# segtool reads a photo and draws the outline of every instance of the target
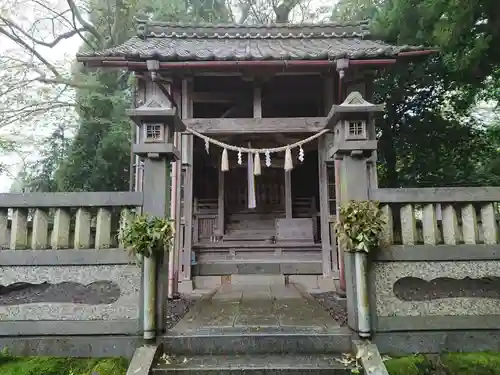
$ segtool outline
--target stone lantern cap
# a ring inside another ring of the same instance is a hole
[[[357,117],[365,117],[370,114],[376,112],[380,112],[385,110],[385,104],[374,104],[365,100],[359,92],[356,91],[349,94],[342,104],[338,105],[332,105],[326,120],[326,128],[333,129],[336,124],[341,120]]]
[[[186,127],[178,115],[178,109],[175,107],[171,107],[163,106],[155,100],[152,100],[139,107],[132,109],[128,109],[126,112],[129,117],[138,125],[142,127],[145,124],[160,123],[165,124],[174,131],[177,132],[185,131]]]

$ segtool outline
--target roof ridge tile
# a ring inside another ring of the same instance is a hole
[[[369,28],[369,21],[349,22],[310,23],[294,24],[289,23],[285,24],[256,24],[252,25],[228,23],[222,24],[198,23],[200,24],[172,22],[148,21],[136,19],[137,27],[137,36],[144,39],[148,38],[197,39],[297,39],[326,38],[344,38],[351,37],[364,38],[370,35]]]

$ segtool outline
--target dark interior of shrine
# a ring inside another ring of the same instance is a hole
[[[274,232],[274,219],[285,218],[286,204],[286,187],[290,185],[292,212],[294,218],[311,218],[315,224],[315,240],[319,238],[318,228],[319,220],[319,193],[318,144],[316,140],[303,145],[304,159],[301,163],[298,157],[299,148],[293,148],[292,155],[294,167],[290,174],[290,181],[287,186],[284,166],[284,152],[271,154],[271,166],[266,166],[265,153],[260,153],[261,165],[261,174],[255,177],[256,208],[248,209],[248,185],[249,177],[247,168],[248,154],[242,152],[242,163],[238,163],[236,151],[229,151],[229,170],[223,173],[223,188],[219,191],[220,179],[219,173],[221,161],[222,148],[211,143],[207,154],[205,142],[201,139],[195,137],[194,148],[193,181],[193,198],[195,202],[195,210],[209,212],[220,205],[220,194],[224,201],[224,234],[247,232],[255,236],[267,237]],[[195,77],[193,84],[193,118],[248,118],[254,121],[255,105],[260,106],[259,111],[262,118],[320,117],[326,115],[324,100],[324,81],[320,75],[294,75],[249,77],[236,75],[232,76],[205,76]],[[212,134],[211,137],[230,145],[238,147],[249,147],[262,150],[292,144],[311,135],[310,133],[298,133],[276,132],[277,133]],[[254,101],[255,92],[260,91],[260,100]]]
[[[253,118],[253,104],[254,86],[258,83],[261,88],[262,106],[262,118],[276,117],[280,118],[293,117],[316,117],[325,115],[324,102],[324,80],[318,75],[290,75],[255,78],[255,80],[246,79],[239,76],[207,76],[195,77],[193,91],[193,118]]]

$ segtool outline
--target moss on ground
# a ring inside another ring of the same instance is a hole
[[[128,365],[128,360],[121,358],[102,358],[98,359],[72,358],[38,357],[13,357],[0,355],[0,374],[3,375],[93,375],[125,375]]]
[[[417,355],[390,359],[385,363],[390,375],[500,375],[500,353],[453,353],[436,356]],[[123,358],[105,358],[95,359],[73,358],[37,357],[14,357],[0,354],[0,375],[7,375],[125,375],[129,361]]]
[[[385,362],[386,367],[390,375],[425,375],[432,374],[433,367],[431,363],[425,356],[420,355],[411,356],[398,358],[393,358]]]
[[[483,352],[481,353],[451,353],[438,356],[433,356],[417,355],[398,358],[393,358],[385,362],[387,368],[390,375],[500,375],[500,353],[491,353]]]

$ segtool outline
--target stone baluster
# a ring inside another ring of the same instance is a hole
[[[33,223],[31,241],[31,248],[35,250],[40,249],[46,249],[49,247],[48,238],[48,230],[49,218],[47,210],[38,208],[36,208],[33,217]]]
[[[401,207],[400,213],[401,215],[401,227],[402,241],[404,245],[415,245],[417,241],[417,232],[415,216],[414,208],[412,204],[406,204]]]
[[[57,208],[54,217],[54,224],[51,239],[51,247],[54,249],[65,249],[69,248],[70,240],[70,226],[71,216],[68,210],[64,208]]]
[[[106,208],[99,208],[97,215],[96,226],[95,249],[105,249],[110,248],[112,244],[111,233],[111,219],[112,213],[110,209]]]
[[[128,222],[132,220],[134,215],[132,211],[130,209],[126,208],[125,208],[121,210],[120,219],[120,231]],[[117,245],[121,248],[125,248],[125,246],[122,242]]]
[[[77,211],[75,220],[74,243],[74,249],[86,249],[90,248],[91,244],[91,225],[92,217],[91,212],[87,209],[83,208],[79,208]]]
[[[0,249],[8,249],[10,246],[10,237],[8,227],[8,209],[4,208],[3,208],[1,209],[0,210]]]
[[[28,246],[28,210],[20,208],[16,208],[13,212],[11,231],[10,242],[10,249],[26,249]]]
[[[389,246],[394,244],[394,230],[392,210],[389,204],[382,206],[381,211],[382,209],[382,216],[385,222],[381,236],[381,242],[382,246]]]
[[[465,244],[475,244],[478,242],[479,236],[476,211],[474,204],[466,204],[462,209],[462,222],[463,240]]]
[[[424,244],[433,245],[437,245],[439,240],[439,236],[436,217],[436,212],[434,204],[426,204],[423,208],[422,225],[423,223],[423,240]]]
[[[482,205],[480,215],[481,215],[481,219],[483,231],[484,241],[485,244],[498,244],[498,230],[496,218],[496,214],[495,209],[493,203],[487,203]]]
[[[443,236],[443,240],[445,244],[450,245],[455,245],[459,243],[460,237],[457,215],[455,208],[452,204],[442,204],[442,214]]]

